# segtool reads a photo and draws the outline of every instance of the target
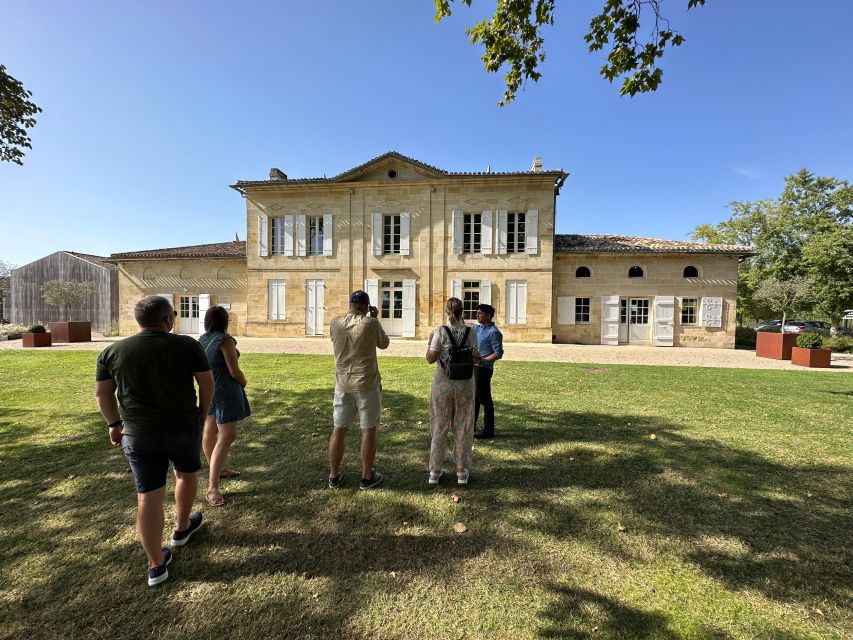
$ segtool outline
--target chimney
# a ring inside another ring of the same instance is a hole
[[[542,160],[541,156],[535,156],[530,170],[532,172],[538,173],[542,172],[543,168]]]
[[[270,169],[269,175],[269,179],[275,181],[285,181],[288,179],[286,174],[279,169],[274,167]]]

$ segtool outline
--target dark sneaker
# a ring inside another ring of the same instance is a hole
[[[479,440],[480,439],[493,439],[494,435],[493,433],[488,433],[482,430],[474,433],[474,438]]]
[[[174,532],[171,541],[171,546],[182,546],[187,544],[194,533],[201,527],[203,517],[201,512],[195,511],[189,515],[189,526],[182,531],[178,531]]]
[[[328,476],[328,487],[331,489],[338,489],[341,485],[342,473],[339,472],[336,476]]]
[[[150,587],[162,583],[168,579],[169,575],[167,567],[172,562],[172,554],[169,548],[163,547],[162,550],[164,558],[162,564],[155,568],[148,569],[148,586]]]
[[[376,486],[381,483],[384,479],[384,475],[376,471],[372,471],[370,478],[363,478],[360,480],[360,484],[359,488],[362,490],[367,490],[372,488]]]

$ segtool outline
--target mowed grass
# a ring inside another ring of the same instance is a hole
[[[244,355],[254,416],[243,424],[229,464],[244,474],[222,485],[229,504],[220,510],[201,505],[207,524],[190,545],[176,551],[169,582],[155,589],[145,585],[145,561],[133,528],[135,502],[131,477],[121,451],[111,448],[93,399],[95,352],[1,352],[0,363],[0,638],[415,638],[419,639],[500,638],[850,638],[853,627],[853,376],[822,373],[502,362],[494,378],[499,438],[475,445],[472,484],[463,490],[446,483],[433,490],[426,485],[430,367],[420,359],[382,358],[385,402],[376,467],[388,476],[377,491],[358,492],[357,434],[352,432],[344,469],[345,488],[336,492],[324,489],[333,379],[332,359],[318,356]]]

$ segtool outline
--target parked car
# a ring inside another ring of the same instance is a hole
[[[781,318],[776,320],[772,320],[766,321],[752,325],[751,327],[757,331],[779,332],[781,324]]]
[[[829,330],[823,327],[823,323],[817,321],[801,320],[794,319],[792,320],[786,320],[785,327],[785,332],[798,334],[808,332],[814,332],[829,335]]]

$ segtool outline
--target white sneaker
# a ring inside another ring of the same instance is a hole
[[[437,485],[444,474],[443,471],[430,471],[429,474],[428,483],[431,485]]]
[[[464,469],[462,472],[456,471],[457,479],[457,484],[461,486],[462,485],[467,485],[468,483],[470,473],[468,469]]]

